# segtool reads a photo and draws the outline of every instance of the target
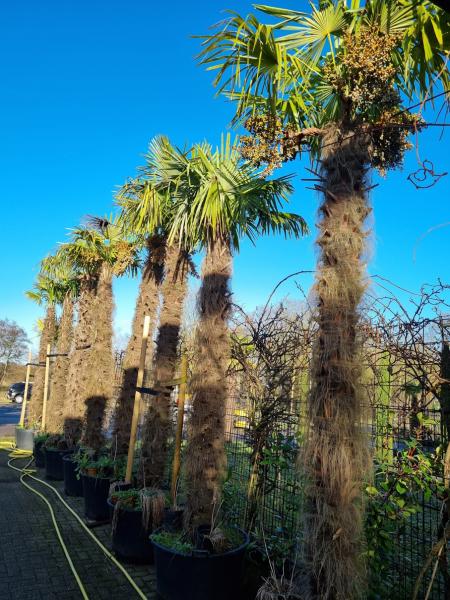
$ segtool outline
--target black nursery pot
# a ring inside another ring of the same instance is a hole
[[[77,478],[77,473],[76,469],[77,463],[73,459],[72,455],[69,454],[63,457],[64,490],[66,495],[71,496],[79,497],[83,496],[83,488],[81,478]]]
[[[242,569],[244,557],[249,538],[245,532],[241,531],[244,541],[239,547],[221,554],[210,554],[205,551],[196,551],[191,555],[185,555],[164,547],[153,541],[154,555],[157,579],[157,593],[165,600],[227,600],[240,597],[242,576]]]
[[[35,441],[34,443],[34,447],[33,451],[35,462],[36,467],[40,468],[44,468],[45,466],[45,457],[44,446],[45,440],[40,440],[42,441]]]
[[[15,435],[16,447],[22,450],[33,451],[34,441],[34,430],[30,429],[26,429],[19,427],[15,427]]]
[[[142,510],[131,510],[123,507],[119,507],[115,527],[112,533],[112,549],[119,558],[127,562],[142,564],[149,564],[153,563],[153,548],[147,533],[142,525]],[[108,498],[108,504],[113,514],[114,511],[114,505]]]
[[[73,452],[72,450],[61,450],[54,448],[44,448],[45,458],[45,474],[46,478],[53,480],[57,480],[62,481],[64,478],[63,461],[63,457]]]
[[[110,512],[108,504],[109,488],[110,488],[111,480],[107,478],[94,477],[82,474],[81,478],[82,482],[85,510],[85,516],[89,519],[95,521],[106,521],[110,520]]]

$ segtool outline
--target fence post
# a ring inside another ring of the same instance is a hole
[[[133,462],[134,461],[135,447],[141,400],[141,393],[139,390],[143,384],[145,365],[145,361],[150,324],[150,316],[145,316],[144,320],[139,367],[134,402],[132,419],[129,443],[127,462],[125,481],[129,484],[131,482]]]
[[[177,422],[174,455],[172,469],[171,494],[173,507],[175,507],[176,503],[177,489],[177,485],[181,463],[181,450],[185,407],[185,403],[188,365],[187,356],[185,352],[182,356],[181,365],[181,379],[178,397]]]
[[[27,363],[25,383],[24,395],[22,403],[21,414],[19,422],[19,426],[24,427],[24,422],[26,410],[28,391],[29,387],[29,383],[31,368],[32,353],[30,349],[28,356],[28,360]]]
[[[51,347],[49,343],[47,346],[45,368],[44,391],[43,401],[42,418],[41,428],[44,432],[46,424],[46,415],[48,395],[49,380],[50,358]]]

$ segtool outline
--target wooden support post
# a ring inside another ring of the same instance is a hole
[[[184,421],[185,403],[187,380],[187,374],[188,368],[187,355],[183,354],[181,362],[181,378],[178,397],[177,422],[175,444],[174,455],[172,469],[171,494],[173,507],[176,505],[177,487],[178,480],[181,463],[181,452],[183,428]]]
[[[141,348],[138,374],[136,387],[138,388],[135,393],[131,428],[128,451],[127,463],[125,481],[130,484],[131,480],[133,464],[135,451],[135,447],[140,410],[141,402],[142,400],[139,388],[142,388],[143,384],[145,365],[145,361],[150,324],[150,316],[145,316],[144,321]]]
[[[41,427],[42,431],[45,431],[46,421],[46,415],[48,395],[49,381],[50,359],[50,355],[51,347],[49,343],[47,346],[45,366],[44,392],[43,400],[42,417]]]
[[[25,418],[27,401],[29,387],[29,383],[31,368],[32,353],[30,349],[28,356],[26,371],[25,386],[23,399],[22,403],[21,414],[19,422],[19,426],[23,427]]]

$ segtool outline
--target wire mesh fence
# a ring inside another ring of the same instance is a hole
[[[230,383],[231,394],[227,403],[225,440],[228,468],[223,488],[222,512],[224,520],[251,532],[254,542],[276,559],[294,560],[302,537],[302,515],[305,499],[301,465],[303,444],[307,433],[307,411],[309,387],[309,361],[304,361],[294,375],[289,393],[259,401],[246,391],[242,381],[236,385],[236,376]],[[363,411],[361,426],[375,464],[392,461],[413,442],[419,444],[424,453],[433,454],[448,441],[438,393],[420,375],[425,369],[431,379],[441,371],[442,340],[435,338],[429,342],[423,335],[421,351],[428,359],[422,363],[419,374],[407,360],[400,360],[391,349],[372,349],[372,358],[364,365],[361,392]],[[442,535],[443,524],[447,517],[444,503],[434,495],[419,494],[416,499],[418,509],[392,533],[396,552],[386,555],[385,570],[389,593],[386,597],[381,590],[378,598],[396,597],[400,600],[412,599],[415,582],[424,565],[432,556],[431,567],[425,572],[417,591],[417,598],[440,600],[450,597],[447,556],[450,549],[449,541],[435,557],[433,547]],[[192,405],[187,394],[183,444],[185,449]],[[172,415],[175,424],[177,409],[177,388],[172,393]],[[144,394],[143,417],[154,397]],[[178,488],[181,502],[183,502],[183,469]],[[166,481],[169,487],[170,468],[168,464]],[[116,372],[121,372],[118,361]]]

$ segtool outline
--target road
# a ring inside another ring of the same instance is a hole
[[[14,436],[14,430],[15,426],[19,421],[21,409],[21,405],[12,403],[8,404],[0,404],[0,437]]]

